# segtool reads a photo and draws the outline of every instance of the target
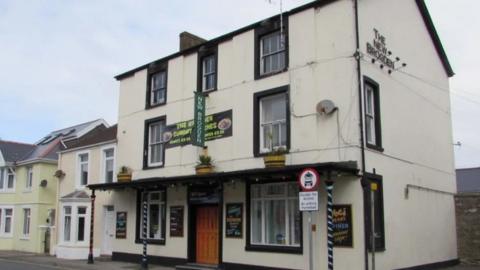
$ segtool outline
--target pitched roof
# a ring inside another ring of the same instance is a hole
[[[117,125],[114,125],[108,128],[102,125],[99,125],[87,133],[83,136],[77,139],[71,140],[64,142],[64,145],[61,150],[65,150],[82,147],[101,143],[115,140],[117,133]]]
[[[186,55],[197,52],[202,46],[207,46],[220,43],[244,32],[252,30],[261,25],[264,21],[279,17],[279,14],[271,17],[223,35],[200,44],[172,54],[162,58],[141,66],[115,76],[115,79],[120,80],[131,76],[135,73],[139,71],[147,68],[151,65],[155,65],[183,55]],[[454,73],[435,27],[434,24],[424,0],[415,0],[423,20],[428,31],[437,53],[441,61],[445,71],[448,77],[452,77]],[[324,6],[339,0],[316,0],[283,13],[284,16],[289,16],[311,8],[316,8]]]
[[[457,190],[458,193],[469,192],[480,192],[480,167],[476,167],[478,168],[470,168],[458,169],[456,170]]]
[[[6,162],[14,162],[22,160],[25,156],[34,150],[36,146],[32,144],[20,143],[21,142],[6,141],[0,140],[0,150]]]

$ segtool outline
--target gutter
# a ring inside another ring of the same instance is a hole
[[[363,192],[364,218],[364,260],[365,269],[368,270],[369,269],[368,258],[368,225],[366,213],[367,203],[366,203],[368,199],[366,195],[368,187],[367,180],[365,176],[366,162],[365,158],[364,129],[363,99],[362,83],[361,60],[360,42],[359,23],[359,19],[358,0],[354,0],[355,27],[356,50],[354,55],[356,60],[357,68],[358,93],[359,111],[360,121],[359,125],[360,131],[360,138],[361,160],[361,164],[359,173],[361,176],[361,184]]]
[[[30,164],[35,163],[42,163],[53,164],[57,164],[58,161],[57,160],[41,158],[35,158],[37,159],[32,159],[23,161],[21,162],[17,162],[16,166],[21,166]]]

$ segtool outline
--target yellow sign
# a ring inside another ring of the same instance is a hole
[[[371,183],[371,189],[372,191],[376,191],[378,188],[378,187],[377,183]]]

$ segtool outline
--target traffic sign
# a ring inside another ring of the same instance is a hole
[[[316,191],[310,191],[308,192],[299,192],[299,210],[302,211],[318,211],[318,192]]]
[[[298,182],[300,186],[303,191],[312,191],[316,190],[318,185],[320,181],[320,178],[318,173],[315,169],[311,168],[305,168],[300,174],[298,178]]]

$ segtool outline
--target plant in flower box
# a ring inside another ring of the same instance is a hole
[[[287,152],[286,148],[282,146],[278,147],[273,147],[271,151],[267,153],[264,157],[264,163],[266,168],[278,167],[282,167],[285,166],[285,162],[286,158],[285,155]]]
[[[212,173],[214,168],[214,167],[212,164],[212,159],[209,155],[205,154],[201,154],[203,155],[199,155],[199,158],[196,166],[195,167],[196,173],[199,174],[205,174]]]
[[[125,167],[127,166],[122,166],[120,169],[119,173],[117,175],[117,181],[120,182],[127,182],[131,181],[132,177],[132,173],[130,169],[131,168]]]

